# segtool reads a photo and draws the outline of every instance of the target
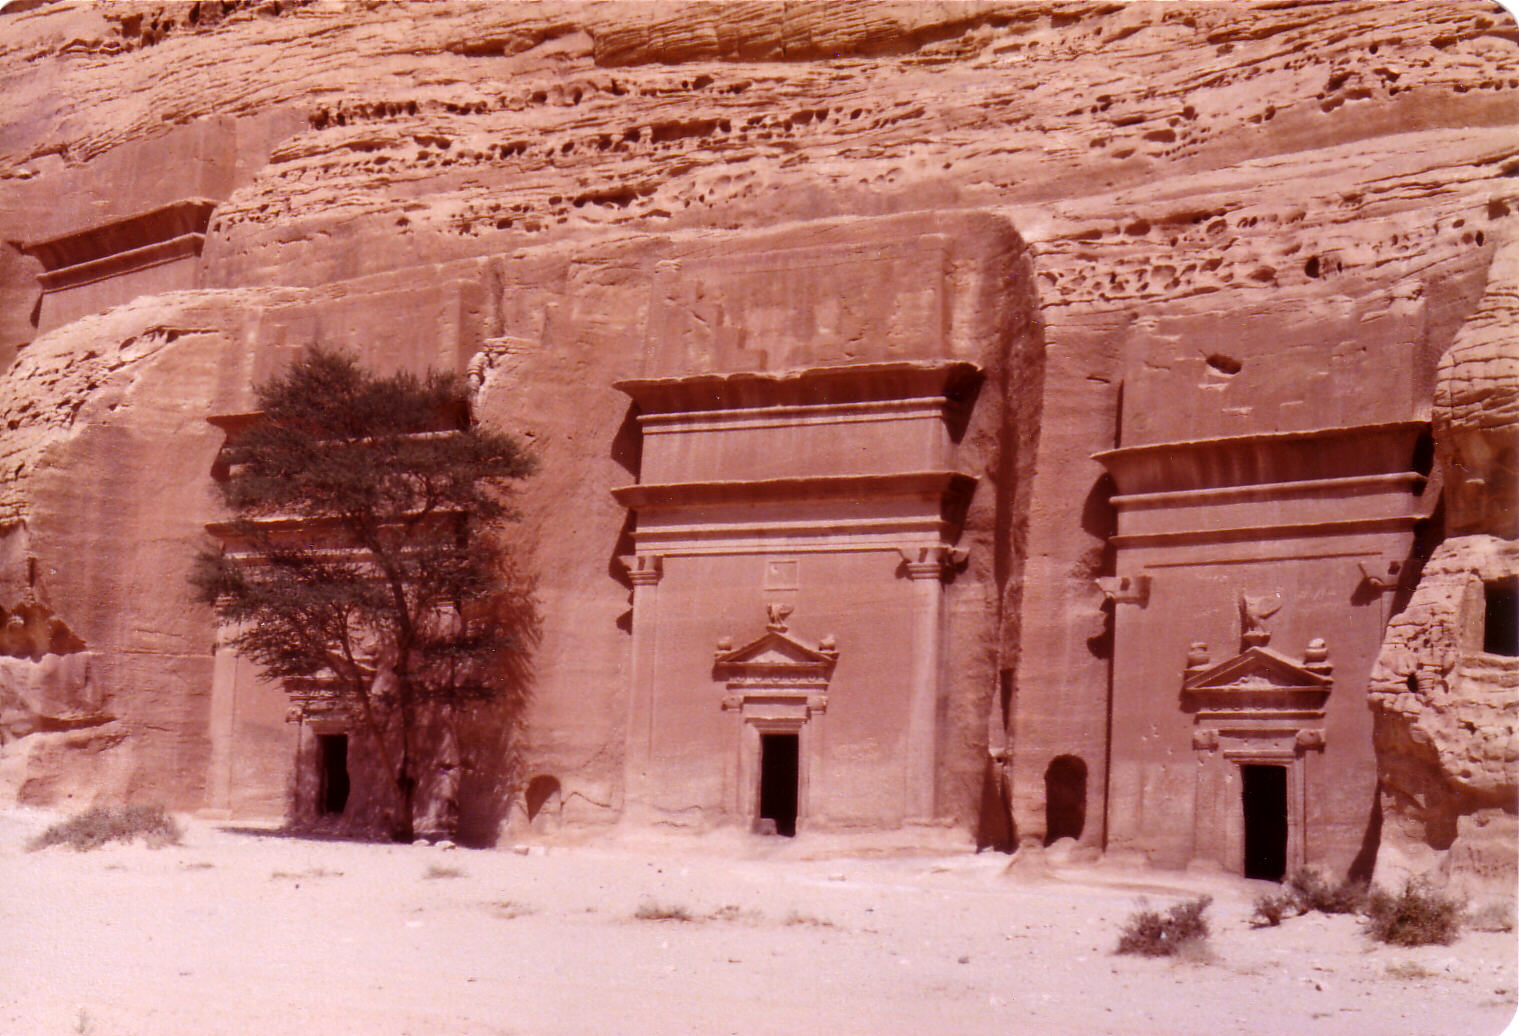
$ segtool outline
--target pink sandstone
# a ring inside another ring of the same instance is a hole
[[[1482,806],[1430,805],[1445,828],[1514,823],[1512,762],[1490,752],[1513,728],[1512,658],[1484,662],[1480,708],[1386,697],[1400,637],[1440,643],[1445,579],[1504,579],[1514,540],[1512,266],[1519,55],[1513,18],[1484,2],[577,5],[61,2],[0,15],[0,342],[9,369],[0,385],[0,608],[47,608],[89,654],[88,680],[6,669],[5,702],[79,701],[73,729],[4,734],[0,773],[9,794],[46,804],[132,796],[232,814],[312,813],[325,726],[286,722],[286,696],[216,644],[210,613],[189,604],[183,575],[210,522],[222,431],[208,419],[250,410],[250,389],[312,342],[351,348],[380,367],[440,365],[472,374],[476,418],[524,437],[541,459],[511,534],[542,614],[529,710],[510,750],[489,721],[465,725],[458,748],[460,835],[479,842],[655,826],[744,833],[766,821],[765,774],[794,792],[798,838],[1009,848],[1066,837],[1166,864],[1276,875],[1302,863],[1369,872],[1381,837],[1417,869],[1454,845],[1405,804],[1428,789]],[[1471,455],[1490,476],[1469,486],[1448,459]],[[1514,873],[1489,852],[1483,875]]]

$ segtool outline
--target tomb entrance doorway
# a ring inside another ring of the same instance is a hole
[[[795,836],[798,810],[799,764],[799,735],[795,733],[761,733],[760,738],[760,764],[758,806],[758,821],[761,829],[767,829],[772,823],[776,834],[787,837]]]
[[[1281,881],[1286,874],[1289,824],[1288,817],[1287,767],[1280,765],[1247,764],[1241,766],[1244,831],[1244,875],[1248,878]]]
[[[318,783],[317,805],[319,815],[339,815],[345,810],[350,790],[350,777],[348,767],[348,738],[346,734],[317,734]]]

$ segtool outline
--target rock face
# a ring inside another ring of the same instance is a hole
[[[1370,683],[1384,811],[1381,870],[1391,875],[1432,874],[1478,889],[1512,890],[1519,877],[1519,610],[1519,461],[1519,344],[1513,319],[1519,286],[1519,249],[1508,243],[1495,254],[1484,298],[1440,361],[1434,408],[1437,462],[1445,483],[1445,526],[1452,535],[1435,549],[1406,608],[1390,624]]]
[[[1442,354],[1467,373],[1443,377],[1435,435],[1484,481],[1444,476],[1449,531],[1513,539],[1502,480],[1505,343],[1469,362],[1464,351],[1514,300],[1490,266],[1516,201],[1519,33],[1495,4],[1412,2],[620,5],[55,3],[0,17],[0,238],[0,349],[14,359],[0,387],[0,601],[45,603],[90,653],[90,691],[114,733],[106,774],[56,752],[17,762],[34,732],[4,746],[4,773],[52,795],[156,795],[179,807],[251,812],[310,807],[322,750],[248,665],[216,649],[210,615],[185,603],[183,574],[208,522],[221,433],[207,418],[246,412],[250,388],[310,342],[349,347],[377,365],[468,369],[479,386],[475,416],[527,438],[541,459],[512,534],[543,615],[531,704],[509,778],[501,745],[460,741],[461,831],[486,842],[505,824],[589,831],[613,824],[796,831],[1000,845],[1064,838],[1260,874],[1301,862],[1365,869],[1377,846],[1378,782],[1425,751],[1373,730],[1364,695],[1420,559],[1439,541],[1427,432]],[[1452,752],[1485,741],[1455,723]]]

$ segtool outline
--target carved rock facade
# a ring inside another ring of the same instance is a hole
[[[470,375],[475,417],[525,437],[541,459],[512,533],[544,618],[521,735],[482,724],[459,733],[454,792],[463,836],[651,825],[1003,845],[1068,837],[1154,859],[1274,875],[1301,862],[1364,870],[1395,824],[1511,818],[1492,752],[1508,684],[1478,675],[1492,720],[1383,677],[1444,627],[1413,585],[1445,529],[1457,534],[1424,570],[1501,583],[1512,531],[1510,290],[1497,244],[1514,218],[1519,62],[1512,19],[1490,3],[1175,4],[330,5],[281,3],[52,5],[1,15],[0,344],[0,600],[44,603],[90,653],[86,694],[99,728],[24,733],[0,748],[0,774],[38,801],[137,794],[230,813],[319,810],[337,772],[337,728],[285,723],[287,696],[217,647],[209,614],[186,604],[184,574],[210,523],[222,418],[249,410],[250,389],[310,342],[349,347],[380,367],[444,366]],[[40,738],[91,734],[86,753],[28,750]]]

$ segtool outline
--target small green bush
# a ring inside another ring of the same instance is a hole
[[[1411,879],[1397,896],[1382,889],[1374,889],[1367,898],[1365,910],[1368,933],[1377,941],[1400,946],[1414,946],[1451,943],[1459,932],[1466,904],[1461,900],[1445,896],[1415,879]]]
[[[1176,904],[1163,914],[1149,909],[1141,909],[1129,918],[1121,934],[1117,950],[1118,954],[1134,954],[1146,956],[1172,956],[1206,939],[1209,933],[1208,926],[1203,914],[1212,901],[1209,895]]]
[[[1289,892],[1261,895],[1254,903],[1254,913],[1250,922],[1256,927],[1277,927],[1289,912],[1296,914],[1303,912],[1296,896]]]
[[[151,848],[180,843],[181,832],[176,822],[167,813],[162,805],[142,805],[97,806],[51,826],[28,844],[28,851],[34,851],[60,844],[82,851],[98,848],[112,841],[129,841],[141,837]]]
[[[1289,886],[1296,899],[1301,912],[1316,911],[1327,914],[1347,914],[1360,912],[1366,902],[1367,886],[1365,882],[1347,878],[1333,885],[1318,871],[1311,868],[1301,868],[1290,879]]]

